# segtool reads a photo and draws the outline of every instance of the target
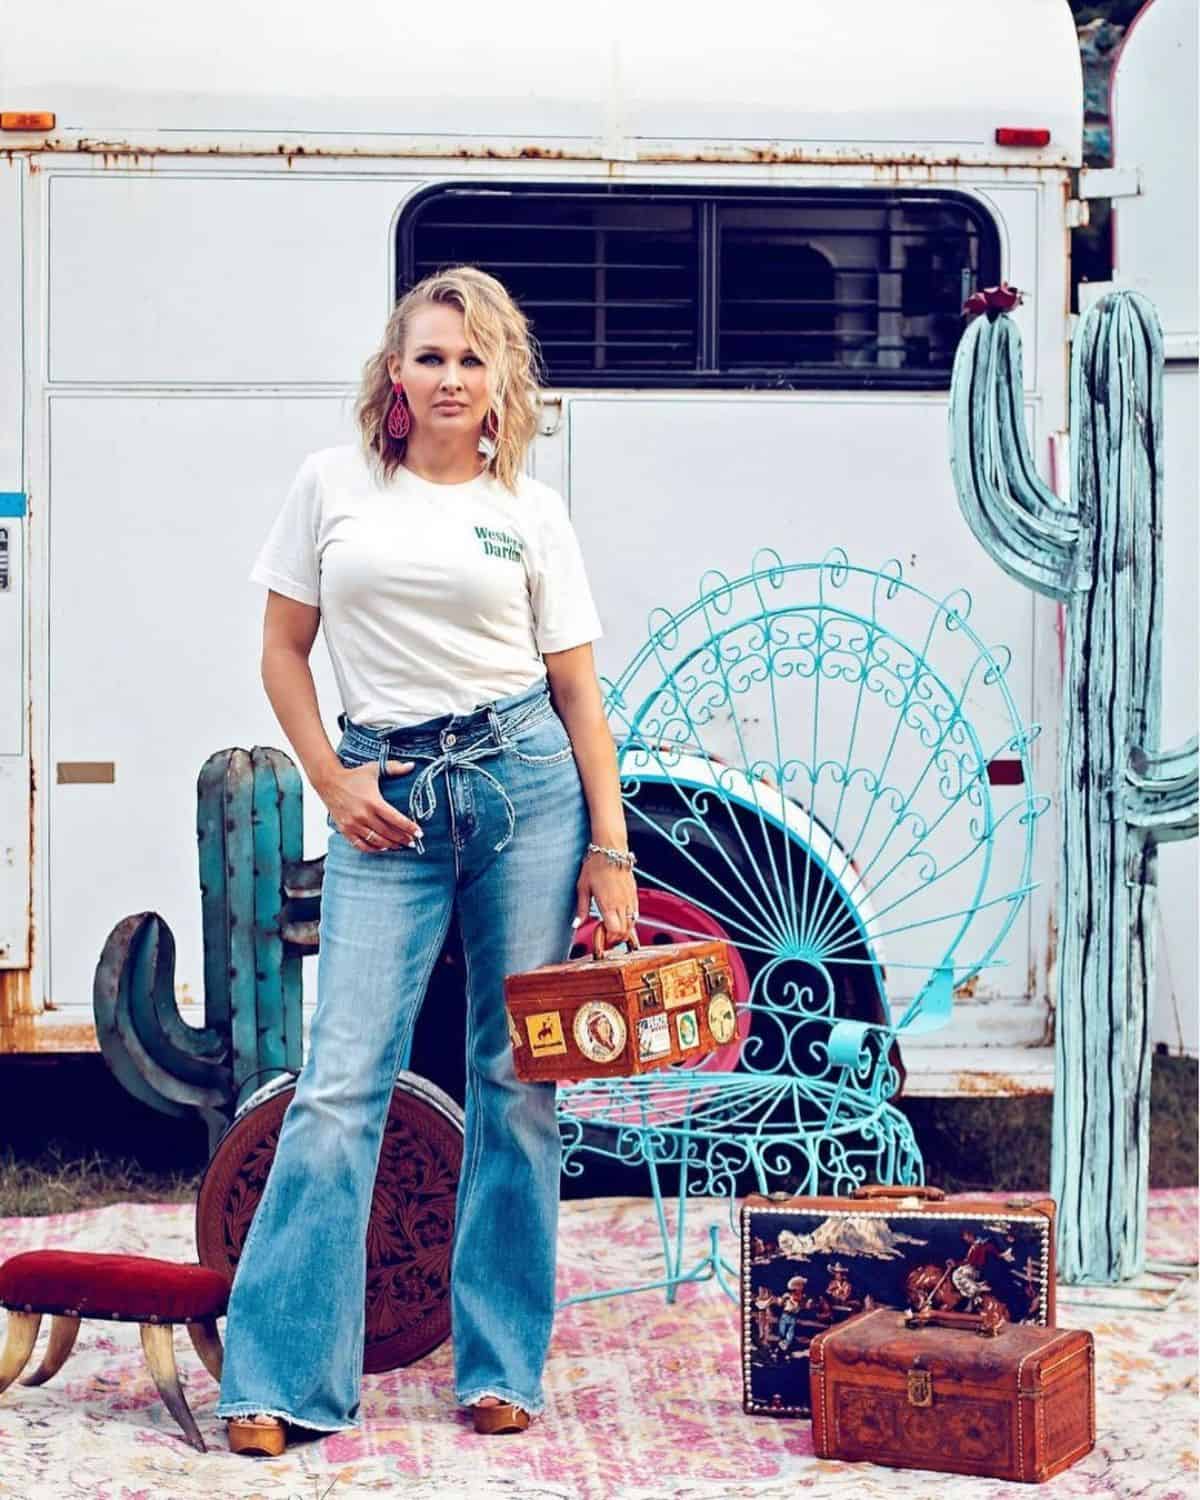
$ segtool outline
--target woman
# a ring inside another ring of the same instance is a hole
[[[407,1063],[414,1023],[454,909],[464,944],[468,1016],[465,1141],[450,1274],[456,1398],[482,1432],[521,1431],[543,1407],[541,1376],[553,1318],[560,1151],[553,1083],[520,1084],[513,1073],[502,977],[562,959],[594,900],[612,943],[627,937],[638,914],[613,742],[604,713],[590,645],[602,631],[563,498],[522,471],[536,422],[535,364],[526,320],[496,278],[463,265],[423,279],[395,305],[380,350],[366,363],[357,412],[362,441],[307,456],[250,575],[268,586],[261,674],[273,710],[329,814],[318,962],[318,997],[308,1051],[233,1281],[219,1404],[234,1452],[281,1453],[288,1428],[325,1432],[358,1425],[365,1328],[365,1234],[394,1073]],[[336,752],[322,727],[308,656],[322,621],[343,707]]]

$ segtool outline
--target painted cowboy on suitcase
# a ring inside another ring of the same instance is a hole
[[[809,1342],[820,1333],[877,1306],[958,1313],[1046,1326],[1054,1317],[1054,1206],[1052,1200],[998,1201],[974,1197],[948,1199],[938,1188],[864,1188],[853,1199],[748,1196],[742,1207],[742,1341],[744,1409],[751,1414],[805,1416],[810,1414],[808,1375]]]

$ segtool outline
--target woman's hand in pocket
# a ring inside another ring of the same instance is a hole
[[[322,783],[319,792],[338,831],[354,846],[369,853],[409,846],[423,837],[421,826],[388,804],[379,792],[379,767],[373,763],[336,770]],[[406,775],[413,769],[414,761],[387,760],[386,768],[388,775]]]

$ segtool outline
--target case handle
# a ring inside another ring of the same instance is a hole
[[[855,1189],[852,1194],[853,1199],[891,1199],[914,1198],[935,1202],[944,1200],[946,1195],[943,1189],[927,1186],[916,1186],[864,1185]]]
[[[1007,1320],[1001,1310],[995,1309],[986,1313],[958,1312],[932,1308],[922,1308],[907,1311],[904,1320],[905,1326],[912,1328],[938,1327],[975,1332],[984,1337],[994,1337],[999,1334]]]
[[[603,921],[598,921],[593,931],[592,943],[594,959],[599,960],[605,956],[606,936],[606,928]],[[628,937],[624,939],[630,952],[638,950],[640,946],[635,930],[631,928]]]

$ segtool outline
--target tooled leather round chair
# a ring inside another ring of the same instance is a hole
[[[428,1079],[404,1070],[398,1072],[383,1136],[367,1235],[366,1320],[363,1372],[378,1373],[417,1361],[450,1336],[449,1283],[457,1188],[463,1151],[463,1113],[458,1104]],[[199,1262],[232,1277],[272,1163],[285,1111],[295,1091],[295,1073],[281,1074],[246,1099],[214,1150],[198,1193],[196,1226]]]

